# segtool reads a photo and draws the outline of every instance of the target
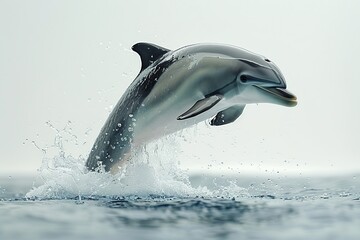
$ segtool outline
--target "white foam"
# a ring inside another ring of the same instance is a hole
[[[54,155],[45,154],[42,165],[39,170],[39,176],[37,182],[39,186],[35,187],[25,195],[27,198],[48,199],[59,199],[80,197],[105,196],[133,196],[146,197],[150,195],[181,197],[193,197],[197,196],[210,197],[218,196],[229,197],[241,195],[246,195],[246,190],[231,182],[229,186],[219,186],[218,189],[210,191],[206,186],[193,187],[190,182],[188,173],[180,168],[181,159],[181,141],[186,141],[180,132],[150,144],[143,148],[134,150],[132,158],[127,166],[114,175],[109,173],[101,172],[89,172],[85,167],[85,158],[81,156],[77,158],[65,154],[61,144],[55,144],[50,152],[48,148],[47,154],[51,152]],[[57,136],[56,139],[62,139]],[[196,161],[196,155],[193,160]]]
[[[130,195],[143,196],[153,195],[180,196],[209,195],[209,191],[205,188],[194,188],[190,185],[187,174],[176,165],[175,158],[168,156],[174,156],[174,147],[172,147],[172,154],[168,155],[169,147],[164,151],[163,143],[157,142],[139,150],[133,157],[128,165],[118,173],[114,175],[108,173],[88,172],[85,167],[85,159],[81,157],[77,158],[67,155],[60,149],[55,156],[45,156],[42,165],[39,170],[39,178],[40,186],[36,187],[26,194],[26,198],[72,198],[78,196],[126,196]]]

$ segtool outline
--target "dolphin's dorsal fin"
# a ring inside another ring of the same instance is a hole
[[[180,115],[177,119],[178,120],[184,120],[198,115],[208,110],[214,106],[223,98],[222,95],[214,95],[207,97],[198,101],[188,110],[184,113]]]
[[[242,113],[245,107],[245,105],[242,105],[238,106],[233,106],[221,111],[210,121],[210,125],[214,126],[218,126],[228,124],[235,121]]]
[[[155,44],[139,42],[132,46],[132,50],[136,52],[140,55],[141,61],[142,62],[141,71],[142,71],[155,61],[165,54],[171,50],[155,45]]]

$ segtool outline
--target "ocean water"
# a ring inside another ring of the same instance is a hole
[[[360,239],[360,174],[329,176],[291,176],[270,172],[266,175],[227,174],[220,172],[215,174],[205,173],[192,174],[180,167],[179,163],[180,159],[176,157],[178,136],[168,138],[165,142],[150,144],[145,148],[137,150],[129,163],[115,175],[107,173],[89,172],[84,168],[85,158],[80,156],[75,158],[65,152],[62,136],[57,135],[53,145],[41,148],[44,153],[43,161],[36,176],[0,176],[0,239],[168,239]]]
[[[82,162],[75,159],[66,159],[66,164],[51,167],[47,166],[41,170],[38,176],[17,176],[0,178],[0,239],[360,239],[360,175],[317,177],[264,177],[238,174],[234,175],[212,175],[196,174],[190,175],[178,169],[169,171],[160,170],[149,163],[134,164],[121,174],[115,175],[100,173],[87,173],[80,167]],[[63,167],[67,164],[70,168]]]

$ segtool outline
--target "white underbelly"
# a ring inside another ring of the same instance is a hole
[[[163,104],[150,108],[145,111],[139,113],[136,117],[136,127],[134,128],[133,143],[137,145],[141,145],[145,143],[149,142],[178,131],[192,126],[200,122],[202,122],[215,116],[219,112],[229,107],[229,104],[224,100],[220,101],[217,105],[210,109],[194,117],[188,119],[182,120],[177,120],[178,117],[193,106],[197,100],[187,101],[187,103],[178,104],[174,104],[173,106],[166,108]]]

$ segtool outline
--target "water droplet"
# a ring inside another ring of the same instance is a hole
[[[101,157],[97,155],[95,156],[96,160],[99,160],[100,158]]]
[[[133,128],[132,127],[128,127],[128,131],[131,132],[133,131]]]
[[[117,126],[120,127],[123,125],[120,123],[118,123]]]
[[[129,114],[129,117],[133,118],[131,117],[135,116],[133,114]]]

